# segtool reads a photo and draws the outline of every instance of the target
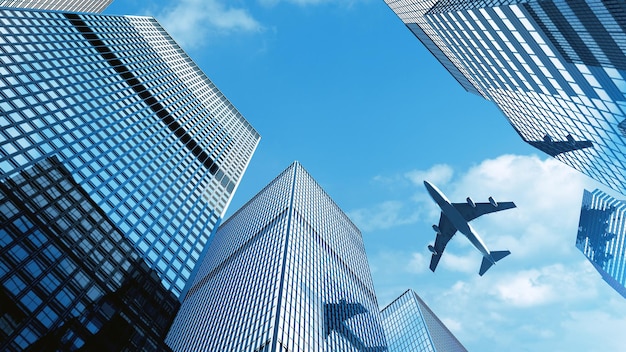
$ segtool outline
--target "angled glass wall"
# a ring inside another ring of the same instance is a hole
[[[381,317],[387,340],[389,351],[441,352],[454,351],[467,351],[464,347],[414,291],[408,290],[381,311]]]
[[[52,157],[20,172],[0,184],[0,351],[66,351],[81,350],[118,351],[149,351],[166,350],[164,338],[180,305],[176,296],[162,285],[156,272],[148,267],[119,229],[89,197],[86,191],[76,183],[68,169],[57,158]]]
[[[626,298],[626,246],[623,242],[626,238],[626,201],[616,199],[597,189],[592,192],[584,191],[578,232],[576,242],[576,246],[588,259],[606,282],[621,295]]]
[[[0,0],[0,7],[27,8],[47,10],[52,10],[76,12],[87,12],[100,13],[106,9],[114,0],[35,0]]]
[[[458,0],[385,0],[389,6],[405,24],[465,89],[495,103],[500,109],[523,140],[540,150],[621,193],[626,194],[626,47],[626,6],[619,1],[579,0],[570,1],[552,0],[545,1],[531,0],[474,1]]]
[[[52,156],[56,156],[77,182],[125,235],[139,255],[156,271],[168,289],[180,296],[213,231],[218,225],[260,139],[256,131],[154,19],[146,17],[123,17],[0,8],[0,160],[0,183]]]
[[[386,351],[386,343],[379,317],[377,301],[360,231],[354,225],[299,163],[294,163],[220,226],[215,236],[169,333],[166,342],[175,351]]]

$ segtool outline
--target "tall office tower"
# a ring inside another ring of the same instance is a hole
[[[0,0],[0,7],[26,8],[48,10],[52,10],[76,12],[87,12],[100,13],[106,9],[114,0]]]
[[[387,306],[381,312],[382,322],[385,332],[390,352],[412,351],[421,352],[430,352],[467,351],[464,347],[416,293],[409,289]]]
[[[79,349],[90,351],[134,351],[167,350],[164,339],[180,304],[177,297],[160,284],[161,279],[146,265],[124,235],[76,182],[70,173],[56,157],[51,157],[23,170],[0,184],[0,315],[0,351],[69,351]]]
[[[449,0],[384,0],[416,36],[465,89],[497,104],[524,141],[593,178],[626,195],[626,8],[622,2],[615,0],[583,0],[563,1],[513,0],[492,2]]]
[[[597,189],[592,192],[584,191],[578,232],[576,242],[576,246],[587,258],[607,283],[626,299],[626,246],[625,242],[626,236],[626,215],[626,201],[616,199]]]
[[[180,296],[213,230],[217,227],[259,141],[259,135],[235,108],[153,18],[76,14],[2,8],[0,12],[0,173],[0,183],[50,156],[56,156],[78,183],[132,243],[133,247],[160,276],[165,287]]]
[[[175,351],[385,351],[385,337],[380,323],[377,301],[360,231],[355,226],[299,163],[295,162],[219,227],[165,342]]]

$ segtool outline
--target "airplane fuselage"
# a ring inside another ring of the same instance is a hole
[[[472,227],[438,188],[427,181],[424,181],[425,187],[430,195],[453,225],[457,230],[467,237],[470,242],[481,252],[483,256],[493,263],[496,263],[485,244]]]

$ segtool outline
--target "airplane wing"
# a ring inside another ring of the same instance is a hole
[[[517,206],[512,202],[500,202],[495,206],[490,203],[475,203],[474,207],[467,203],[451,203],[460,213],[465,219],[465,220],[469,222],[485,214],[496,212],[508,209],[514,208]]]
[[[456,232],[457,230],[444,213],[442,211],[438,227],[440,232],[437,233],[434,246],[431,250],[433,253],[431,257],[430,270],[434,272],[439,262],[447,244]]]

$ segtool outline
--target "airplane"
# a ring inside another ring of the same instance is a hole
[[[570,133],[566,137],[566,141],[554,141],[550,135],[545,134],[542,141],[525,141],[529,144],[553,157],[563,153],[581,149],[588,148],[593,146],[592,142],[588,140],[583,140],[577,141]]]
[[[513,202],[504,202],[498,203],[492,197],[488,197],[489,203],[474,203],[471,198],[467,198],[465,203],[451,203],[439,189],[428,181],[423,182],[429,194],[441,209],[441,213],[439,225],[432,225],[433,229],[437,233],[434,246],[428,244],[428,248],[432,255],[430,265],[430,269],[434,272],[446,246],[457,230],[466,236],[471,243],[482,253],[483,257],[479,273],[480,277],[493,265],[497,262],[510,254],[509,250],[501,251],[489,251],[485,244],[472,227],[469,222],[485,214],[517,207]]]

